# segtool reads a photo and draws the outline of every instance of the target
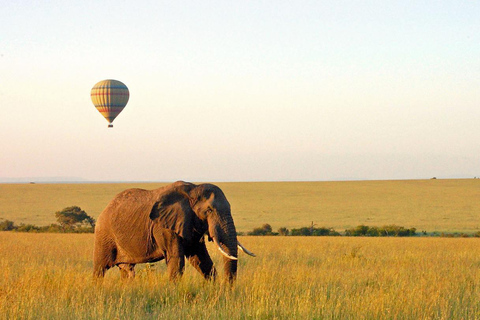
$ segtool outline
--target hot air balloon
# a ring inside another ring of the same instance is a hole
[[[129,99],[129,91],[125,84],[119,81],[110,79],[98,82],[91,90],[91,99],[96,108],[105,118],[109,123],[108,127],[112,129],[113,125],[112,122],[125,107]]]

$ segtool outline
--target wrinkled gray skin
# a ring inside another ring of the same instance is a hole
[[[119,267],[122,278],[131,278],[135,276],[134,265],[140,263],[153,262],[165,259],[170,279],[174,280],[183,274],[185,258],[207,279],[215,278],[216,271],[205,245],[204,238],[205,233],[212,239],[218,240],[219,244],[228,255],[237,257],[237,243],[236,230],[231,214],[230,205],[220,188],[211,184],[196,185],[180,181],[155,190],[132,189],[126,190],[117,195],[108,205],[100,215],[95,224],[94,277],[103,277],[106,271],[115,266]],[[234,281],[237,271],[237,261],[223,256],[225,275],[229,281]]]

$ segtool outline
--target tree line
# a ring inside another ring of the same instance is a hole
[[[0,221],[0,231],[34,232],[40,233],[44,232],[53,233],[94,233],[95,221],[96,220],[91,217],[83,210],[77,206],[71,206],[56,212],[55,215],[57,222],[46,226],[38,226],[31,224],[27,224],[21,223],[20,225],[16,225],[14,221],[8,220]]]
[[[281,227],[275,232],[269,223],[264,224],[260,227],[255,228],[251,231],[246,233],[246,235],[254,236],[343,236],[341,235],[347,236],[382,237],[409,237],[421,235],[426,236],[455,237],[480,237],[480,230],[473,234],[459,233],[440,233],[436,232],[428,234],[426,231],[421,231],[420,235],[415,228],[407,228],[393,224],[380,227],[376,226],[359,225],[357,227],[346,229],[343,234],[337,231],[333,228],[321,227],[317,227],[313,222],[309,227],[305,227],[289,229],[285,227]],[[239,233],[239,235],[245,235],[244,233]]]
[[[379,237],[409,237],[419,235],[416,228],[407,228],[393,224],[380,227],[374,226],[360,225],[356,227],[344,230],[343,234],[337,231],[333,228],[323,227],[318,227],[312,222],[310,226],[306,227],[296,228],[289,229],[285,227],[281,227],[275,232],[269,223],[267,223],[246,233],[238,231],[238,235],[262,236],[356,236]],[[31,224],[26,224],[22,223],[17,226],[12,220],[6,220],[0,221],[0,231],[8,231],[46,233],[93,233],[95,226],[95,220],[78,206],[70,206],[56,212],[55,215],[57,222],[46,226],[38,226]],[[434,232],[429,234],[425,231],[421,231],[421,235],[426,236],[451,237],[480,237],[480,230],[472,234],[462,233],[458,233]]]

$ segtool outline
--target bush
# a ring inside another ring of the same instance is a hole
[[[341,234],[337,232],[332,228],[328,228],[322,227],[320,228],[314,228],[312,231],[312,236],[338,236]]]
[[[41,227],[41,232],[52,233],[61,233],[65,232],[64,228],[57,224],[52,224],[48,226],[45,226]]]
[[[289,229],[288,229],[284,227],[278,229],[278,234],[282,236],[288,236],[290,232]]]
[[[443,232],[439,235],[442,237],[450,238],[454,238],[456,236],[452,233],[445,233]]]
[[[264,224],[262,227],[258,228],[254,228],[253,231],[249,232],[248,231],[248,235],[260,236],[273,235],[277,235],[277,233],[274,233],[273,234],[271,225],[267,224]]]
[[[395,236],[397,237],[412,236],[416,235],[416,228],[413,228],[407,229],[403,227],[394,225],[388,225],[383,227],[382,228],[383,232],[385,236]]]
[[[303,228],[296,229],[292,229],[290,233],[290,235],[295,236],[309,236],[311,235],[311,231],[310,228],[306,227],[301,227]]]
[[[336,232],[333,228],[320,228],[306,227],[295,229],[290,230],[284,227],[278,229],[278,232],[273,232],[271,225],[267,224],[262,225],[264,226],[258,228],[254,228],[252,232],[248,232],[248,235],[259,236],[277,235],[288,236],[288,235],[295,236],[340,236],[340,233]]]
[[[364,225],[360,225],[355,228],[353,228],[345,230],[345,235],[348,236],[366,236],[370,227]]]
[[[369,236],[373,237],[382,236],[392,236],[396,237],[415,236],[416,234],[416,228],[407,229],[403,227],[394,225],[388,225],[381,227],[371,227],[364,225],[360,225],[355,228],[345,230],[345,236]]]
[[[5,220],[5,221],[0,222],[0,231],[10,231],[15,229],[15,227],[14,222],[9,220]]]
[[[338,236],[341,234],[337,232],[332,228],[320,227],[322,228],[301,227],[303,228],[296,229],[292,229],[290,234],[293,236]]]
[[[21,223],[17,228],[16,226],[15,231],[22,232],[39,232],[40,230],[40,228],[34,225],[30,224],[25,224]]]

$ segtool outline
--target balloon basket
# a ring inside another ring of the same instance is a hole
[[[109,124],[108,127],[109,128],[113,128],[113,124]]]

